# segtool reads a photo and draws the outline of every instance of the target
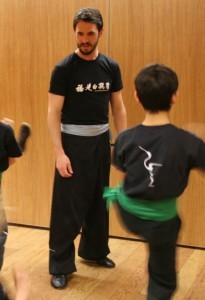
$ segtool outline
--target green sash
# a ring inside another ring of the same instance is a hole
[[[176,198],[163,199],[159,200],[154,200],[136,199],[125,195],[121,184],[119,187],[113,188],[105,187],[104,191],[103,196],[107,203],[107,207],[109,210],[110,203],[114,202],[118,202],[121,207],[125,210],[131,214],[143,219],[155,221],[165,221],[174,218],[177,214],[177,203]]]

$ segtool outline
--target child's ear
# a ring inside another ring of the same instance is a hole
[[[179,95],[179,91],[175,91],[177,92],[173,94],[172,99],[172,104],[176,103],[178,99]]]
[[[136,89],[134,92],[134,97],[137,103],[140,103],[137,93]]]

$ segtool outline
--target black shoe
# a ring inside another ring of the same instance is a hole
[[[20,147],[22,152],[25,150],[26,142],[28,138],[31,134],[31,127],[28,123],[24,122],[25,123],[22,123],[19,129],[18,139],[18,143]]]
[[[113,268],[115,267],[115,263],[110,259],[106,257],[107,258],[97,260],[96,263],[100,266],[108,268]]]
[[[53,275],[51,281],[51,283],[52,287],[53,287],[57,289],[62,289],[66,287],[68,282],[67,275],[61,274],[57,274],[59,275]]]

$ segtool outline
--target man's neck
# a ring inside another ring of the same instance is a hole
[[[169,112],[162,111],[162,112],[153,113],[147,112],[145,113],[145,117],[143,122],[142,123],[143,125],[148,126],[154,126],[165,125],[170,123]]]
[[[88,55],[83,55],[85,54],[81,53],[79,49],[76,49],[75,53],[81,58],[85,60],[91,61],[96,59],[97,58],[99,53],[98,49],[95,49],[92,53]]]

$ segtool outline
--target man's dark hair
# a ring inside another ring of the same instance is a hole
[[[77,23],[80,21],[88,22],[96,24],[98,31],[101,31],[103,27],[103,19],[101,14],[98,9],[90,8],[83,8],[78,11],[77,11],[73,21],[73,28],[75,31]]]
[[[175,94],[178,89],[178,78],[175,72],[171,69],[161,64],[153,64],[144,68],[139,72],[134,81],[135,87],[139,100],[145,109],[151,112],[166,111],[170,110],[171,106],[171,101],[173,94]]]

